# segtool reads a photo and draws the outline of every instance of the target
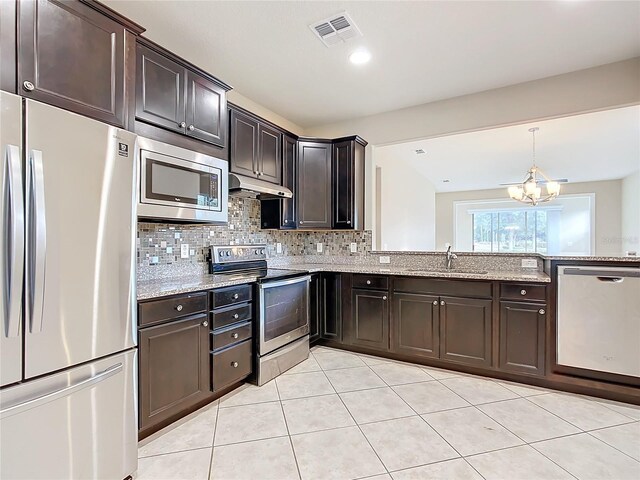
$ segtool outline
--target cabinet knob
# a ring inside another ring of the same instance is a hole
[[[236,361],[232,362],[231,361],[231,365],[233,368],[237,368],[239,366],[238,362],[234,362]]]
[[[237,313],[236,312],[233,316],[234,319],[238,319],[239,318],[239,314]]]
[[[23,84],[23,86],[24,90],[29,91],[33,91],[35,88],[34,84],[28,81],[24,81]]]
[[[386,301],[387,300],[387,296],[386,295],[381,298]]]
[[[523,288],[520,292],[520,293],[522,296],[526,295],[527,291],[524,289]]]
[[[445,301],[440,301],[440,305],[443,306],[445,305]]]
[[[350,224],[351,224],[351,221],[349,220],[345,223]]]
[[[195,129],[194,125],[189,125],[188,128],[189,132],[190,131],[196,130]]]
[[[544,315],[545,314],[545,310],[544,309],[540,309],[538,313],[541,315]]]
[[[237,339],[239,336],[237,332],[232,334],[232,338]]]
[[[176,306],[175,309],[179,312],[183,310],[183,305],[180,304]]]
[[[301,221],[298,223],[302,224],[305,222]]]
[[[233,299],[238,299],[239,297],[239,293],[238,295],[237,293],[233,295]]]
[[[184,128],[186,127],[186,123],[184,121],[179,123],[179,127]]]
[[[438,305],[438,301],[436,300],[435,300],[432,302],[434,303],[432,304],[437,306]]]
[[[368,285],[372,284],[371,283],[371,280],[367,280],[366,283]]]
[[[203,323],[202,321],[202,326],[204,327],[208,327],[209,324],[208,321],[204,321]]]

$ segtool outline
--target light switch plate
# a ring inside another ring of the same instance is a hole
[[[390,264],[390,256],[380,256],[379,259],[379,263],[382,264]]]
[[[181,258],[185,259],[189,258],[189,244],[184,243],[186,244],[181,244]]]
[[[317,243],[317,251],[318,253],[322,253],[323,251],[323,243],[319,243],[321,242]]]
[[[355,242],[351,242],[350,245],[350,252],[353,253],[357,253],[357,243]]]
[[[282,252],[282,243],[276,243],[276,253],[281,254]]]
[[[535,259],[530,259],[526,258],[521,260],[521,267],[524,268],[537,268],[537,260]]]

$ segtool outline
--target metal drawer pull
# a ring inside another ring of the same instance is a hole
[[[196,130],[195,129],[194,125],[189,125],[188,130],[189,128],[189,132],[190,131]]]
[[[525,294],[526,296],[527,291],[524,289],[523,288],[520,292],[520,294],[524,296]]]
[[[179,304],[174,308],[179,312],[183,310],[183,305]]]
[[[371,280],[367,280],[366,283],[368,285],[372,284],[371,283]]]
[[[232,338],[237,339],[239,336],[237,332],[232,334]]]
[[[234,362],[236,361],[232,362],[231,361],[231,365],[233,368],[237,368],[239,366],[238,362]]]
[[[383,300],[387,300],[387,296],[386,295],[382,297]]]
[[[445,301],[441,301],[440,304],[440,305],[444,306],[445,305]]]
[[[204,321],[202,324],[203,327],[208,327],[209,323],[208,325],[208,321]]]
[[[233,316],[234,319],[238,319],[239,318],[239,314],[237,313],[236,312]]]
[[[434,300],[433,303],[433,305],[438,305],[438,301],[436,300]]]
[[[541,315],[544,315],[545,314],[545,310],[544,309],[540,309],[538,313]]]
[[[233,299],[238,299],[239,297],[239,293],[238,295],[237,293],[233,295]]]
[[[184,121],[179,123],[179,127],[184,128],[185,128],[186,124]]]

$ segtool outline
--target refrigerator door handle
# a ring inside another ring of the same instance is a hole
[[[123,363],[118,363],[95,375],[76,383],[63,388],[37,397],[15,405],[0,410],[0,419],[2,419],[18,414],[26,410],[32,409],[63,397],[68,396],[78,391],[105,380],[110,377],[119,373],[123,370]]]
[[[8,240],[9,245],[7,262],[8,274],[6,292],[2,293],[6,295],[7,313],[6,337],[18,337],[20,333],[22,292],[22,287],[24,271],[24,210],[20,150],[18,146],[12,145],[7,145],[6,150],[5,176],[6,184],[3,189],[7,202],[10,206],[10,220]]]
[[[27,273],[27,281],[28,293],[27,304],[29,313],[31,333],[41,332],[43,327],[44,282],[46,262],[46,218],[44,194],[44,178],[42,152],[37,150],[32,150],[29,159],[29,164],[27,196],[28,250],[27,260],[28,264]]]

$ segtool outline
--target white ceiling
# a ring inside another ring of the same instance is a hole
[[[104,0],[106,4],[147,28],[145,35],[230,84],[243,95],[305,128],[392,110],[546,77],[640,56],[640,1],[516,1],[510,2],[470,1],[372,1],[350,2],[322,1],[276,1]],[[307,25],[344,10],[348,11],[365,36],[348,43],[327,49],[314,35]],[[348,62],[348,55],[359,47],[366,47],[373,55],[371,62],[363,66],[354,66]]]
[[[640,169],[640,105],[532,123],[448,136],[376,148],[374,156],[380,155],[395,162],[407,162],[434,184],[437,192],[461,191],[500,188],[501,183],[521,182],[532,163],[532,137],[528,129],[534,127],[541,128],[536,134],[536,157],[539,168],[551,178],[566,178],[572,183],[590,181],[620,179]],[[423,148],[426,153],[418,156],[414,150]],[[449,179],[450,183],[443,183],[443,179]]]

